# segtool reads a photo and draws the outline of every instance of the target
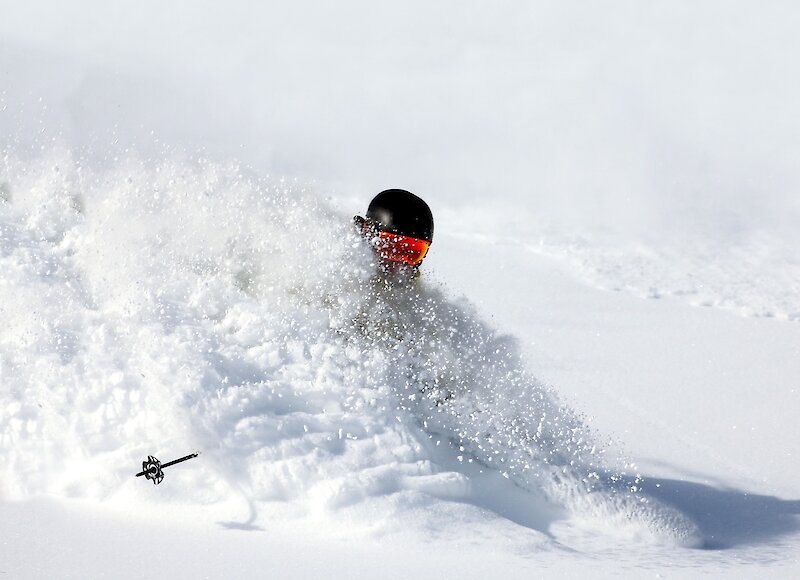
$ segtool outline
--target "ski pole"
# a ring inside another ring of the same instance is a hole
[[[142,471],[136,474],[136,477],[145,476],[146,479],[154,481],[153,482],[155,486],[162,482],[164,478],[163,469],[170,466],[174,465],[198,456],[201,452],[197,452],[166,463],[162,465],[159,460],[150,454],[146,460],[142,462]]]

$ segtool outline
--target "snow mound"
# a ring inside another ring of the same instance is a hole
[[[525,371],[512,338],[499,335],[477,317],[469,305],[452,300],[424,280],[396,285],[378,276],[371,256],[344,218],[298,186],[251,175],[235,163],[222,164],[175,154],[157,162],[131,157],[102,169],[61,150],[26,162],[6,153],[0,187],[0,259],[3,275],[0,287],[0,375],[0,491],[9,498],[45,493],[106,499],[137,497],[145,483],[131,474],[148,453],[166,461],[200,449],[202,458],[167,472],[168,484],[158,488],[161,500],[214,504],[236,494],[296,516],[333,516],[361,503],[394,497],[474,501],[481,492],[478,474],[493,473],[544,502],[566,509],[571,527],[605,530],[610,534],[695,546],[700,538],[690,519],[642,494],[637,478],[606,466],[602,446],[577,414]]]

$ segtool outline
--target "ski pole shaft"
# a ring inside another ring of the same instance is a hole
[[[164,464],[161,465],[162,469],[170,466],[187,460],[198,456],[200,452],[196,452],[196,453],[191,454]]]

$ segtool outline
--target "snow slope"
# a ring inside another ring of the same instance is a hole
[[[269,4],[146,1],[131,7],[87,0],[79,6],[35,1],[4,8],[0,34],[0,571],[16,577],[133,577],[146,560],[179,577],[263,577],[265,569],[285,577],[408,577],[719,575],[796,576],[798,568],[798,428],[800,358],[797,166],[797,9],[791,2],[611,3],[596,7],[532,2],[410,4],[389,8],[365,2]],[[349,229],[349,220],[377,190],[392,186],[412,188],[429,200],[437,220],[436,241],[417,284],[389,288],[376,276],[371,256]],[[169,469],[158,487],[133,476],[149,453],[165,461],[198,449],[201,457]]]
[[[7,156],[2,228],[4,284],[3,309],[3,494],[16,500],[41,495],[99,500],[123,510],[206,507],[225,528],[252,530],[314,526],[374,538],[401,535],[421,525],[422,539],[457,524],[466,538],[506,518],[532,533],[539,551],[552,544],[591,552],[625,544],[725,548],[756,541],[760,534],[705,516],[708,506],[731,504],[711,487],[690,483],[680,469],[728,469],[740,459],[708,451],[701,434],[683,436],[692,393],[679,396],[686,403],[672,419],[665,409],[656,417],[625,398],[624,385],[605,384],[595,407],[612,413],[599,432],[527,369],[554,365],[525,363],[514,338],[496,333],[465,301],[449,299],[433,280],[391,286],[376,275],[370,252],[351,231],[347,220],[298,187],[255,177],[236,165],[220,165],[202,159],[128,160],[98,172],[62,150],[29,163]],[[528,305],[531,296],[514,300],[504,325],[531,311],[539,320],[562,287],[573,288],[551,265],[529,274],[524,246],[502,249],[504,269],[513,269],[501,301],[517,286],[552,277],[542,305]],[[676,469],[642,480],[634,465],[622,464],[611,436],[620,424],[627,433],[652,431],[648,452]],[[151,452],[166,460],[199,448],[202,458],[169,471],[157,494],[133,475],[139,461]],[[764,494],[763,536],[780,538],[795,529],[793,504]],[[468,247],[460,237],[446,234],[441,245],[445,257],[454,247],[487,264],[499,251],[486,241]],[[776,540],[768,550],[737,552],[742,562],[781,562],[786,545]],[[450,261],[448,278],[486,296],[474,279],[484,274]],[[594,362],[587,377],[562,372],[561,385],[593,387],[604,366]],[[643,408],[658,404],[650,353],[641,379],[650,382]],[[773,393],[786,399],[775,417],[790,422],[796,393]],[[736,447],[753,466],[764,447],[744,441]],[[700,414],[690,420],[713,436],[720,426]],[[682,439],[693,453],[667,451],[662,440]],[[796,325],[788,323],[787,357],[796,353]],[[729,387],[739,401],[748,397],[747,384]],[[599,326],[608,330],[621,323],[618,312]],[[638,418],[619,421],[621,407]],[[760,511],[741,496],[741,509]],[[664,405],[676,398],[666,385]],[[496,274],[487,295],[497,295]],[[432,258],[431,269],[448,271]],[[764,472],[779,480],[780,470]]]
[[[422,283],[393,284],[376,277],[372,257],[347,224],[298,189],[246,177],[241,170],[200,161],[160,161],[152,168],[135,160],[97,176],[64,154],[29,165],[8,160],[3,246],[6,295],[4,299],[4,374],[10,388],[4,392],[5,492],[12,494],[54,493],[104,498],[119,492],[120,481],[151,445],[188,450],[201,447],[207,468],[181,496],[203,502],[219,501],[236,488],[250,501],[282,500],[302,513],[350,506],[386,494],[469,497],[469,472],[493,469],[531,492],[592,520],[634,519],[634,526],[663,540],[699,543],[692,523],[636,493],[639,479],[604,465],[602,445],[577,415],[525,371],[512,341],[488,328],[470,310]],[[122,490],[142,483],[129,479]]]

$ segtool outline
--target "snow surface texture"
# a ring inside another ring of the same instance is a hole
[[[643,244],[624,249],[599,237],[591,240],[584,238],[543,240],[528,246],[532,251],[564,261],[581,277],[594,286],[610,290],[631,292],[639,296],[656,299],[668,296],[679,297],[696,306],[725,308],[746,316],[771,317],[800,322],[800,267],[795,246],[768,232],[757,232],[733,243],[683,236],[679,245]]]
[[[515,216],[505,218],[494,211],[468,209],[459,216],[456,234],[464,240],[480,237],[484,242],[501,246],[524,246],[528,251],[559,262],[578,279],[590,286],[607,290],[627,292],[639,297],[654,299],[673,297],[695,306],[722,308],[744,316],[772,318],[800,322],[800,260],[796,249],[800,243],[795,230],[744,223],[742,219],[728,215],[711,218],[711,223],[696,223],[703,218],[697,215],[673,225],[665,225],[656,233],[633,235],[588,228],[579,234],[556,228],[544,221]],[[504,229],[498,232],[493,223],[504,222]]]
[[[130,477],[131,467],[151,452],[165,461],[199,448],[203,461],[166,472],[180,483],[165,490],[164,501],[220,502],[236,491],[250,503],[269,502],[287,516],[321,516],[393,495],[411,506],[432,497],[468,502],[484,472],[498,473],[540,500],[542,522],[557,505],[578,525],[622,537],[698,546],[702,540],[692,520],[639,491],[640,479],[606,463],[599,438],[551,391],[525,372],[512,339],[495,334],[466,304],[455,302],[424,282],[386,280],[376,269],[371,252],[343,219],[298,187],[253,177],[237,166],[180,158],[154,163],[129,158],[99,172],[61,151],[27,163],[6,156],[0,224],[3,267],[1,368],[5,385],[0,403],[0,460],[4,495],[18,498],[47,492],[73,497],[110,498],[143,483]],[[375,509],[399,510],[398,504],[374,505],[362,525],[375,520]]]

